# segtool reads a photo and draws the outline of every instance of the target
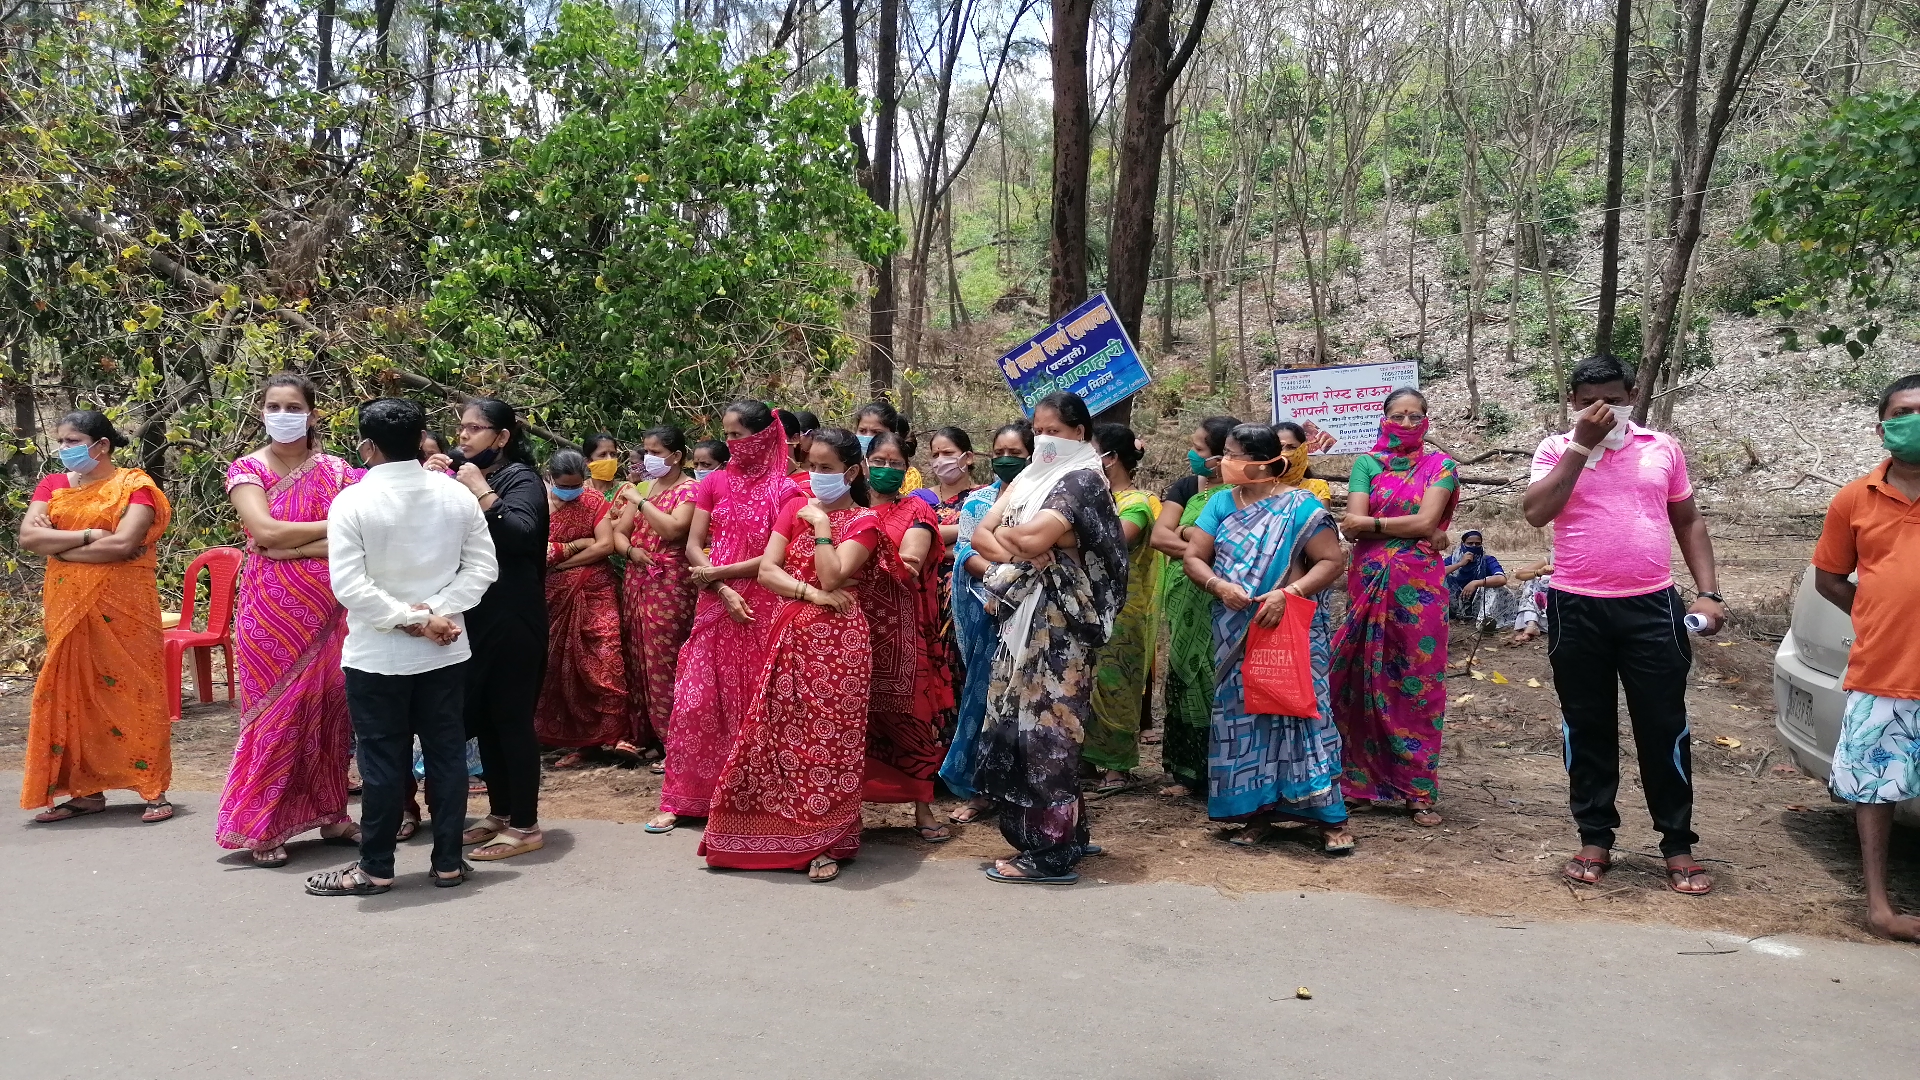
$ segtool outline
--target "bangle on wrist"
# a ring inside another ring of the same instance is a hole
[[[1590,457],[1594,450],[1594,448],[1570,441],[1567,450],[1578,453],[1583,456]]]

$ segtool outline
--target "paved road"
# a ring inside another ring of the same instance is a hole
[[[521,1077],[770,1078],[1066,1077],[1217,1078],[1794,1077],[1912,1076],[1920,1037],[1920,950],[1774,938],[1754,943],[1678,930],[1604,924],[1533,924],[1522,927],[1345,895],[1274,893],[1230,897],[1192,886],[1010,887],[989,883],[966,861],[924,862],[911,850],[874,844],[836,886],[812,887],[798,875],[706,872],[688,830],[658,839],[610,822],[550,823],[545,852],[485,868],[460,890],[429,887],[424,837],[403,848],[397,889],[367,900],[311,899],[299,889],[304,873],[338,863],[339,850],[298,844],[289,869],[262,872],[212,846],[213,797],[187,794],[175,823],[143,827],[132,805],[53,829],[0,824],[0,1077]]]

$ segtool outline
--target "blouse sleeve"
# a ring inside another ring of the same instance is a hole
[[[695,483],[691,498],[698,509],[711,513],[717,504],[717,496],[718,484],[725,482],[725,470],[718,470]]]
[[[266,484],[258,469],[249,458],[242,457],[230,464],[225,477],[225,491],[230,492],[240,485],[250,484],[264,488]]]
[[[1223,485],[1211,495],[1194,524],[1199,529],[1211,536],[1216,536],[1220,524],[1233,513],[1235,508],[1231,486]]]
[[[1130,522],[1143,531],[1151,529],[1154,516],[1151,509],[1150,500],[1146,495],[1140,495],[1117,502],[1117,514],[1122,523]]]
[[[870,552],[877,550],[880,545],[881,531],[877,516],[869,514],[862,516],[850,526],[847,532],[841,539],[842,543],[850,542],[858,544]]]
[[[1456,463],[1449,457],[1440,468],[1431,485],[1449,491],[1457,491],[1458,485]]]
[[[1368,453],[1355,457],[1350,475],[1349,495],[1370,495],[1372,481],[1381,473],[1381,465],[1377,458]]]
[[[38,483],[31,496],[31,502],[49,502],[54,492],[70,487],[70,478],[65,473],[54,473],[43,477]]]
[[[791,542],[796,530],[797,522],[797,512],[805,503],[799,500],[789,500],[778,513],[771,532],[781,536]]]

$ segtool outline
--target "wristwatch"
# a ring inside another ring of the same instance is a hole
[[[1727,604],[1725,598],[1719,593],[1711,591],[1701,591],[1696,594],[1697,598],[1706,599],[1710,599],[1723,605]]]

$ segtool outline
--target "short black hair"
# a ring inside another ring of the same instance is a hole
[[[943,426],[935,429],[929,436],[929,442],[937,438],[945,438],[962,452],[970,453],[974,450],[970,435],[963,429],[953,426]]]
[[[1280,475],[1279,463],[1271,460],[1282,456],[1278,438],[1270,424],[1244,423],[1234,428],[1228,437],[1240,445],[1242,451],[1257,461],[1269,461],[1269,465],[1261,466],[1269,476]]]
[[[1128,425],[1117,423],[1100,423],[1095,426],[1092,440],[1101,454],[1114,454],[1121,465],[1130,476],[1135,472],[1143,455],[1138,444],[1138,437]]]
[[[128,446],[128,438],[117,430],[104,413],[97,410],[80,410],[65,414],[54,427],[69,426],[95,441],[106,439],[113,450]]]
[[[989,447],[998,442],[1002,436],[1010,432],[1018,435],[1029,455],[1033,453],[1035,445],[1033,429],[1031,423],[1025,420],[1018,420],[1003,425],[995,430],[989,442]]]
[[[644,430],[641,435],[642,445],[648,439],[657,439],[668,452],[685,454],[686,443],[683,431],[679,428],[670,424],[665,424]]]
[[[422,435],[425,430],[426,420],[424,409],[414,401],[398,398],[379,398],[362,404],[358,410],[358,432],[361,437],[372,442],[389,462],[416,460]]]
[[[1283,432],[1292,435],[1300,445],[1304,446],[1307,442],[1307,436],[1304,429],[1298,424],[1291,421],[1282,421],[1271,425],[1277,435]]]
[[[776,414],[782,425],[785,435],[790,438],[810,432],[819,426],[818,417],[814,413],[805,410],[791,411],[783,408],[776,410]]]
[[[1583,385],[1594,386],[1617,382],[1621,382],[1628,391],[1633,390],[1635,383],[1635,370],[1613,355],[1602,353],[1589,358],[1576,365],[1569,378],[1568,386],[1569,394]]]
[[[1420,402],[1422,412],[1426,413],[1430,408],[1428,401],[1424,394],[1416,388],[1411,386],[1403,386],[1391,392],[1382,404],[1383,414],[1391,411],[1394,402],[1403,397],[1414,397]]]
[[[618,439],[609,432],[596,432],[585,439],[581,449],[582,453],[589,456],[597,452],[603,443],[612,443],[616,453],[620,452],[621,448]]]
[[[1209,451],[1209,456],[1217,456],[1224,453],[1225,441],[1234,428],[1240,426],[1241,422],[1238,418],[1228,415],[1214,415],[1202,419],[1197,426],[1202,432]]]
[[[752,399],[741,399],[730,403],[723,412],[723,416],[730,414],[738,416],[742,425],[749,433],[756,434],[766,429],[774,421],[774,413],[764,402]]]
[[[689,454],[690,461],[692,452],[696,452],[702,449],[706,449],[718,466],[725,466],[730,459],[730,450],[725,441],[718,439],[706,439],[694,443]]]
[[[1920,389],[1920,372],[1901,377],[1887,386],[1878,399],[1877,416],[1884,421],[1893,397],[1899,393]]]
[[[1081,428],[1089,440],[1092,436],[1093,420],[1084,399],[1073,393],[1064,391],[1056,391],[1043,397],[1034,407],[1035,416],[1041,408],[1053,410],[1065,426]]]

